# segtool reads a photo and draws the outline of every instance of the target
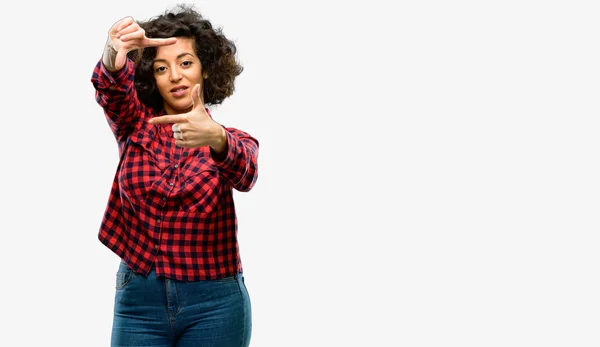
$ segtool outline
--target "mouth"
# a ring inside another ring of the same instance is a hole
[[[177,86],[173,88],[170,91],[171,94],[176,97],[180,97],[185,95],[188,88],[189,87],[183,86]]]

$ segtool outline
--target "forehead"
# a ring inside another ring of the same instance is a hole
[[[178,38],[176,43],[171,45],[157,47],[156,55],[155,59],[163,59],[167,60],[172,59],[176,59],[180,55],[184,53],[189,53],[196,57],[194,46],[194,40],[191,38]]]

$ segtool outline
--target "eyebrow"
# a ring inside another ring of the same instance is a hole
[[[178,60],[183,57],[187,55],[194,56],[190,53],[185,52],[187,53],[182,53],[177,56],[176,59],[177,60]],[[166,60],[164,59],[155,59],[153,62],[153,64],[158,62],[162,62],[166,63]]]

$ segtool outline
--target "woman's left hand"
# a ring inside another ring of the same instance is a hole
[[[148,123],[155,124],[168,124],[173,123],[172,127],[177,146],[189,148],[196,148],[204,146],[209,146],[217,153],[222,153],[226,147],[226,136],[224,128],[213,120],[207,113],[203,102],[200,96],[200,84],[196,84],[193,88],[191,93],[193,106],[191,111],[183,114],[173,115],[168,115],[151,118]]]

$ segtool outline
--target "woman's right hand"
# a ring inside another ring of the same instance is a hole
[[[146,47],[155,47],[169,45],[173,44],[177,42],[177,38],[173,37],[169,38],[147,38],[144,29],[140,27],[138,23],[131,17],[125,17],[113,25],[109,31],[109,35],[106,48],[105,49],[104,62],[110,70],[119,70],[123,68],[126,62],[127,53],[133,50]]]

